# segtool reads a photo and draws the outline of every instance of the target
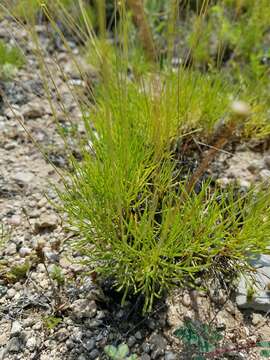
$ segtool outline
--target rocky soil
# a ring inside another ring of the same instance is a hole
[[[66,157],[53,115],[57,118],[65,129],[71,129],[73,124],[83,133],[79,108],[70,91],[70,87],[83,86],[78,74],[71,66],[67,52],[60,42],[54,41],[44,25],[37,27],[43,46],[47,53],[45,62],[52,73],[70,121],[64,115],[59,102],[59,95],[51,88],[51,99],[57,112],[53,114],[44,88],[37,61],[33,53],[34,45],[29,39],[26,32],[10,21],[4,19],[0,24],[0,37],[10,43],[18,43],[23,49],[27,57],[27,63],[12,81],[1,82],[0,127],[0,223],[3,227],[5,243],[0,253],[0,359],[13,360],[17,359],[70,360],[106,359],[103,349],[106,344],[127,343],[132,353],[137,353],[142,360],[161,359],[169,360],[190,359],[190,354],[186,353],[182,345],[173,334],[174,330],[181,325],[186,317],[199,321],[212,323],[224,330],[226,344],[244,344],[248,341],[260,339],[270,339],[270,329],[266,312],[270,310],[270,302],[267,298],[262,309],[253,304],[253,310],[240,310],[236,305],[247,307],[247,300],[238,296],[247,296],[246,289],[239,288],[239,294],[230,294],[213,283],[207,292],[190,291],[176,291],[166,300],[156,304],[153,313],[143,318],[138,311],[140,303],[131,299],[123,309],[119,304],[119,296],[110,289],[109,283],[100,287],[93,276],[87,275],[87,268],[79,264],[80,256],[71,251],[68,240],[74,235],[66,231],[53,203],[57,203],[57,196],[49,182],[62,186],[58,171],[67,166]],[[247,186],[253,181],[270,179],[270,153],[256,152],[251,147],[242,145],[233,156],[221,155],[219,165],[224,169],[220,181],[225,184],[235,178],[240,179],[241,186]],[[242,351],[230,354],[233,359],[247,359],[247,354]],[[259,359],[257,352],[253,350],[248,353],[248,359]],[[65,78],[53,59],[57,59],[69,80]],[[79,53],[76,44],[71,42],[75,57]],[[262,267],[270,267],[269,258],[265,257]],[[46,160],[40,151],[40,145],[48,158],[56,168]],[[35,140],[35,145],[22,126],[23,124]]]

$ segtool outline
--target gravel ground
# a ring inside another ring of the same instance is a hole
[[[143,318],[137,311],[140,304],[131,299],[124,308],[120,308],[118,295],[111,290],[109,282],[101,288],[91,276],[85,274],[87,269],[78,263],[79,255],[71,252],[68,240],[73,234],[65,231],[62,220],[49,200],[57,203],[57,196],[47,182],[61,184],[56,170],[44,158],[20,124],[22,122],[59,170],[68,164],[61,139],[57,132],[51,109],[44,90],[33,51],[34,45],[27,37],[27,33],[13,23],[3,20],[0,24],[0,37],[7,42],[17,42],[27,55],[27,64],[17,74],[14,80],[0,84],[3,93],[9,104],[3,101],[0,106],[0,221],[6,232],[6,242],[0,254],[0,359],[82,360],[106,359],[103,349],[106,344],[127,343],[132,353],[137,353],[142,360],[159,359],[171,360],[192,358],[172,332],[183,323],[185,317],[201,322],[212,320],[215,325],[224,328],[226,343],[239,343],[263,338],[270,339],[270,329],[266,315],[247,310],[239,311],[232,295],[229,299],[223,290],[215,292],[216,284],[212,284],[208,293],[192,292],[177,290],[165,301],[160,301],[149,316]],[[243,187],[257,180],[270,178],[270,158],[268,153],[256,152],[251,147],[242,145],[233,156],[222,155],[216,165],[224,169],[220,182],[226,183],[240,177]],[[69,90],[69,84],[83,85],[70,63],[64,47],[47,36],[46,28],[39,25],[38,29],[43,46],[55,56],[72,81],[68,84],[50,57],[45,58],[45,62],[52,73],[66,108],[74,124],[83,132],[80,113],[77,105]],[[53,94],[52,100],[56,107],[58,120],[65,126],[69,126],[57,101],[57,94]],[[260,359],[254,350],[246,354],[231,354],[234,359]],[[59,268],[65,280],[60,276],[58,283],[50,280],[56,273]],[[71,43],[75,55],[79,52],[75,43]],[[39,255],[42,247],[46,258]]]

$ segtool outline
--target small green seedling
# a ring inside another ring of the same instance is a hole
[[[53,329],[62,322],[62,318],[57,317],[53,316],[48,316],[43,319],[44,326],[49,330],[52,330]]]
[[[60,287],[65,284],[65,279],[60,267],[55,265],[54,265],[51,272],[50,273],[52,279],[56,281],[58,286]]]
[[[253,286],[249,286],[247,290],[247,300],[248,302],[252,302],[252,301],[254,297],[256,292]]]
[[[109,357],[110,359],[115,360],[136,360],[138,355],[132,354],[129,356],[128,357],[129,352],[129,348],[128,345],[123,343],[124,344],[121,344],[117,347],[110,345],[105,346],[104,351]]]

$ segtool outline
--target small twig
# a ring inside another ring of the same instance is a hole
[[[205,172],[210,164],[214,159],[217,153],[221,151],[225,146],[225,145],[229,143],[233,137],[236,130],[239,124],[241,125],[245,119],[249,116],[250,112],[249,106],[245,102],[237,101],[232,104],[232,114],[229,120],[223,124],[223,122],[218,128],[215,136],[217,139],[207,152],[203,158],[201,163],[197,169],[193,174],[189,180],[186,185],[186,194],[184,195],[188,195],[193,191],[194,187],[197,182]]]

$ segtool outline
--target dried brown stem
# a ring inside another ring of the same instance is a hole
[[[222,127],[222,132],[220,129],[219,134],[219,135],[217,140],[211,148],[207,152],[198,168],[197,169],[193,174],[187,184],[186,189],[187,194],[189,194],[193,189],[196,183],[206,171],[209,165],[214,159],[217,153],[218,152],[223,149],[226,144],[230,141],[233,135],[236,125],[235,126],[235,121],[231,121],[227,126]]]
[[[141,42],[147,57],[150,61],[156,61],[156,51],[154,42],[151,30],[147,20],[144,8],[143,1],[144,0],[127,0],[128,7],[129,7],[132,13],[132,15],[133,21],[138,30],[139,36]]]

